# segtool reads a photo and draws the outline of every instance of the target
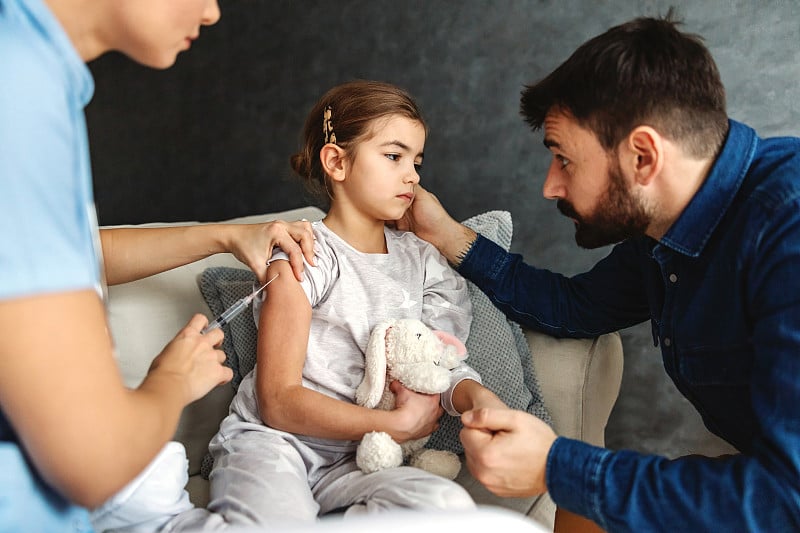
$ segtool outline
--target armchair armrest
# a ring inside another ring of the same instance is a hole
[[[558,435],[579,439],[598,446],[604,446],[604,430],[620,389],[623,366],[623,353],[620,335],[616,332],[591,339],[557,339],[536,331],[524,330],[531,349],[535,369],[540,385],[544,401],[552,417],[554,429]]]

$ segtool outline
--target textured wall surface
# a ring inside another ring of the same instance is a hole
[[[717,60],[728,93],[729,116],[755,126],[762,135],[800,134],[800,3],[796,0],[663,1],[619,0],[384,1],[224,0],[220,23],[206,30],[174,68],[162,72],[143,68],[114,53],[90,64],[96,79],[97,93],[87,110],[100,221],[105,224],[184,220],[211,220],[307,205],[308,200],[290,175],[287,158],[296,148],[305,115],[316,99],[332,85],[354,78],[382,79],[402,85],[415,95],[432,129],[426,147],[423,184],[435,192],[458,219],[489,209],[508,209],[516,221],[513,248],[535,264],[571,274],[585,270],[609,250],[584,251],[575,247],[571,226],[540,193],[550,158],[541,143],[541,133],[531,134],[519,116],[519,96],[524,84],[538,80],[563,61],[583,41],[634,16],[663,14],[674,4],[688,31],[701,34]],[[666,378],[645,326],[623,331],[626,360],[623,390],[607,430],[608,445],[671,455],[722,451],[726,448],[706,433],[694,412]]]

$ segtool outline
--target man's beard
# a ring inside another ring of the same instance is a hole
[[[569,202],[563,199],[557,201],[557,207],[562,214],[577,221],[576,225],[575,240],[580,247],[591,249],[613,244],[626,239],[643,235],[651,222],[651,218],[640,201],[627,189],[618,164],[613,168],[609,170],[609,185],[607,190],[600,198],[593,212],[585,216],[580,216]]]

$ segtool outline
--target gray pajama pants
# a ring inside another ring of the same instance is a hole
[[[468,493],[457,483],[412,467],[400,467],[369,474],[361,472],[355,462],[355,453],[352,447],[328,446],[304,442],[293,435],[258,424],[245,421],[234,413],[225,418],[209,447],[215,462],[210,477],[210,502],[207,510],[195,509],[179,516],[169,524],[168,531],[187,529],[221,529],[229,525],[270,525],[300,521],[310,522],[331,511],[346,509],[345,516],[356,513],[374,513],[398,508],[420,510],[471,510],[477,508]]]

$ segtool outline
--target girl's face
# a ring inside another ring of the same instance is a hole
[[[174,64],[179,52],[189,49],[193,40],[199,36],[200,27],[216,23],[221,16],[217,0],[136,0],[134,1],[118,1],[113,22],[108,28],[113,28],[107,37],[110,49],[118,50],[141,64],[155,68],[167,68]]]
[[[372,218],[379,220],[396,220],[401,218],[413,201],[415,185],[420,181],[419,170],[422,164],[425,139],[425,129],[420,122],[398,115],[392,115],[375,120],[371,125],[371,135],[365,140],[358,143],[351,160],[347,163],[346,176],[335,196],[335,201],[349,204],[353,208]]]

